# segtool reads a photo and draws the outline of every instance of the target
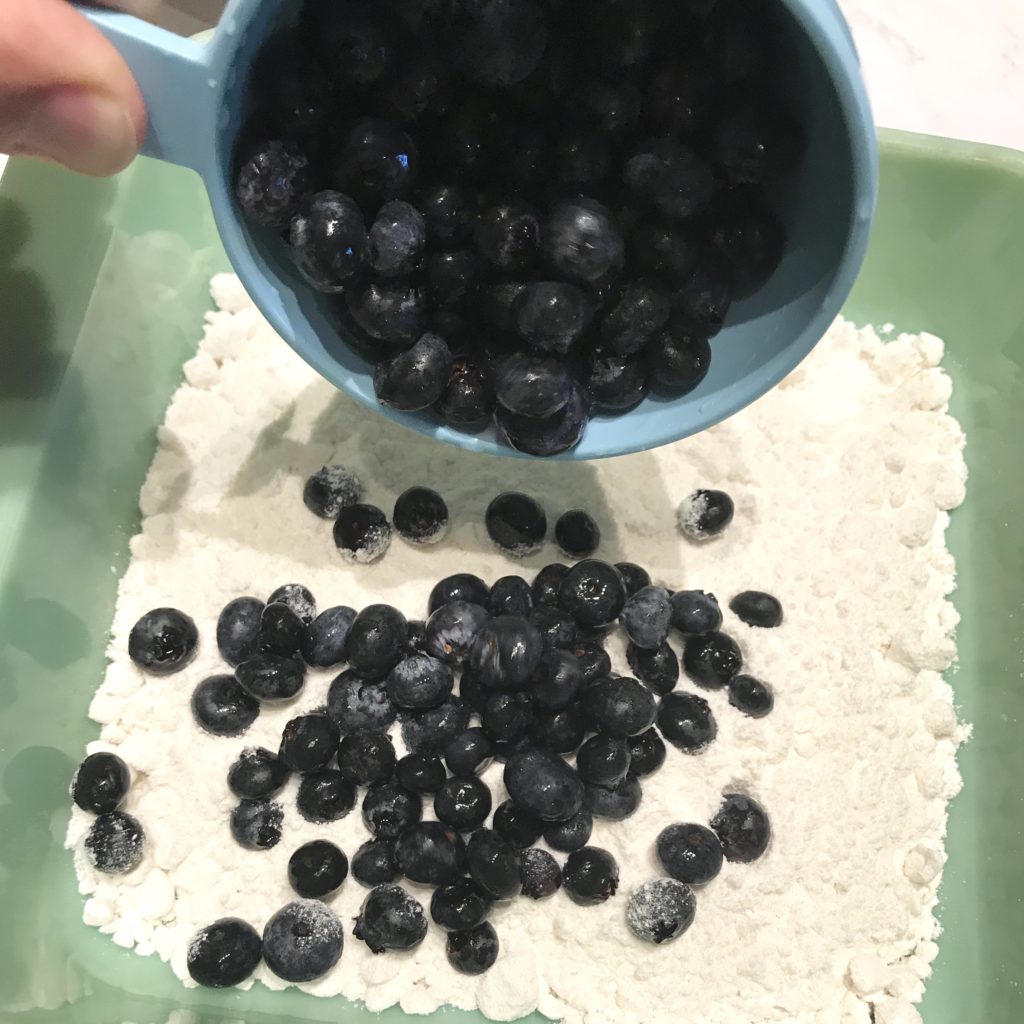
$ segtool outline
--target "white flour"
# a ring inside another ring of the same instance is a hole
[[[706,694],[720,725],[716,743],[696,759],[670,749],[665,769],[643,781],[644,800],[626,823],[596,822],[592,842],[613,852],[622,870],[620,895],[597,907],[577,907],[561,893],[544,902],[516,899],[492,915],[502,946],[496,967],[476,980],[457,974],[445,962],[444,933],[434,925],[414,952],[374,956],[351,935],[351,921],[367,891],[350,877],[332,903],[348,932],[341,962],[307,990],[425,1014],[447,1003],[508,1020],[532,1010],[586,1024],[751,1024],[764,1021],[840,1024],[911,1022],[936,950],[933,912],[942,866],[947,802],[960,788],[954,752],[968,731],[958,723],[942,673],[954,659],[953,560],[943,545],[947,514],[965,496],[961,430],[945,412],[951,383],[939,366],[943,344],[927,334],[886,343],[841,321],[789,381],[745,412],[694,439],[636,456],[592,464],[548,464],[474,456],[409,433],[336,393],[274,336],[231,277],[213,285],[219,306],[167,414],[141,503],[145,518],[120,593],[112,630],[111,665],[90,709],[103,732],[89,750],[116,749],[135,773],[125,807],[147,830],[147,857],[128,877],[104,877],[87,866],[80,844],[92,817],[75,808],[69,830],[89,922],[144,955],[159,954],[184,978],[188,940],[198,928],[224,915],[242,916],[259,929],[292,895],[285,870],[290,853],[307,839],[330,838],[351,855],[367,835],[357,810],[332,826],[310,825],[296,812],[294,779],[279,798],[285,807],[284,838],[269,853],[242,850],[230,838],[227,768],[246,744],[276,748],[286,719],[323,703],[333,671],[311,672],[303,695],[289,707],[265,709],[245,737],[225,740],[200,732],[188,711],[192,688],[222,668],[213,636],[217,613],[230,598],[249,593],[263,598],[283,582],[304,582],[324,606],[387,601],[421,618],[432,583],[455,570],[473,571],[490,581],[513,571],[529,575],[558,556],[554,544],[516,563],[489,544],[482,521],[487,503],[503,489],[523,489],[543,502],[550,520],[572,506],[590,510],[603,531],[599,558],[638,561],[663,585],[712,590],[724,604],[741,589],[764,589],[781,598],[786,622],[774,631],[748,628],[726,609],[725,627],[743,647],[747,670],[774,687],[775,711],[762,721],[743,717],[721,692]],[[679,940],[656,948],[631,936],[625,920],[628,892],[658,874],[651,848],[659,829],[674,821],[709,822],[724,790],[748,791],[769,811],[775,835],[768,853],[754,865],[730,864],[698,894],[695,925]],[[350,466],[366,485],[366,500],[390,511],[397,494],[415,483],[437,487],[451,508],[451,533],[436,547],[413,547],[398,537],[375,565],[345,564],[334,547],[330,526],[303,507],[305,477],[330,461]],[[157,605],[175,605],[195,617],[201,633],[200,655],[182,674],[147,678],[126,657],[127,632],[140,614]],[[697,486],[725,489],[736,500],[736,519],[720,538],[695,545],[676,532],[676,506]],[[497,764],[486,773],[498,803],[503,797]],[[261,966],[257,979],[275,989],[285,984]],[[618,640],[612,656],[626,669]]]

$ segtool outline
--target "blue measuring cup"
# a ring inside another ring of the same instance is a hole
[[[789,93],[798,106],[808,143],[800,171],[783,199],[781,213],[787,229],[787,252],[775,273],[757,292],[733,304],[722,332],[713,339],[711,369],[697,389],[679,398],[651,395],[625,416],[593,417],[580,444],[561,458],[589,460],[649,449],[691,435],[729,416],[764,394],[790,372],[822,337],[850,291],[865,252],[877,194],[877,152],[873,122],[852,37],[834,0],[777,0],[788,57],[784,65]],[[150,123],[143,153],[196,171],[204,181],[225,249],[247,292],[281,337],[321,375],[376,413],[461,448],[501,455],[518,455],[491,430],[477,436],[461,433],[422,415],[396,412],[379,405],[373,391],[372,366],[340,335],[323,299],[302,282],[275,235],[248,228],[232,193],[233,148],[244,117],[248,68],[269,34],[295,17],[298,0],[230,0],[211,41],[203,44],[171,34],[126,14],[88,9],[87,14],[121,52],[137,78],[148,107]]]

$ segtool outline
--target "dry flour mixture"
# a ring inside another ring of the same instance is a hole
[[[741,644],[747,670],[774,688],[775,711],[756,721],[730,707],[724,691],[705,693],[719,722],[718,738],[702,756],[687,756],[670,747],[666,768],[646,780],[637,814],[620,824],[597,820],[591,842],[613,853],[622,871],[619,895],[596,907],[577,907],[561,893],[541,902],[518,897],[491,914],[502,947],[496,966],[477,979],[457,974],[446,963],[444,933],[433,924],[416,950],[375,956],[350,931],[366,891],[350,876],[330,904],[346,926],[341,962],[307,990],[425,1014],[449,1003],[507,1021],[537,1009],[552,1018],[591,1024],[753,1024],[769,1020],[813,1024],[912,1024],[936,948],[935,903],[942,870],[947,802],[961,787],[954,754],[968,730],[957,722],[951,690],[939,674],[955,660],[954,562],[943,542],[948,514],[964,497],[963,435],[946,411],[950,390],[939,339],[923,334],[882,342],[874,331],[838,321],[809,359],[777,389],[741,414],[697,437],[643,454],[591,464],[545,463],[473,456],[400,429],[336,392],[278,340],[230,276],[213,282],[218,306],[159,432],[159,448],[140,498],[144,519],[119,591],[107,674],[90,708],[102,735],[88,750],[116,750],[133,769],[126,807],[147,831],[145,860],[128,876],[100,876],[81,853],[90,817],[75,808],[66,841],[75,850],[86,921],[143,955],[160,955],[189,984],[184,957],[193,932],[223,915],[243,917],[258,929],[290,898],[286,867],[292,850],[314,837],[333,840],[350,856],[368,836],[357,809],[335,825],[312,825],[296,813],[294,779],[279,798],[285,809],[283,840],[269,852],[245,851],[230,836],[227,770],[244,746],[277,747],[286,720],[322,704],[334,670],[310,672],[302,697],[287,707],[266,706],[245,737],[225,740],[199,731],[189,710],[190,691],[205,676],[224,670],[213,638],[217,614],[236,595],[265,596],[283,582],[303,582],[323,607],[388,602],[419,619],[434,581],[460,569],[493,580],[512,571],[531,575],[560,556],[552,543],[520,563],[494,549],[483,528],[484,508],[498,492],[516,488],[538,497],[551,519],[572,506],[591,511],[604,533],[598,557],[638,562],[662,585],[710,590],[723,602],[744,589],[768,590],[782,601],[786,619],[779,629],[751,629],[726,610],[725,628]],[[659,830],[675,821],[709,822],[725,791],[750,793],[767,809],[774,832],[769,852],[753,864],[727,863],[718,878],[698,891],[695,924],[677,941],[654,947],[635,938],[626,927],[626,898],[635,887],[659,874],[652,847]],[[452,513],[451,531],[437,547],[415,548],[396,537],[385,557],[370,566],[341,561],[326,524],[302,505],[303,482],[331,461],[346,465],[364,480],[367,500],[387,510],[406,487],[424,483],[442,492]],[[161,604],[182,608],[200,625],[200,655],[182,674],[145,677],[127,658],[127,633],[140,614]],[[676,507],[698,486],[724,489],[736,499],[736,518],[722,537],[696,545],[677,532]],[[262,965],[256,980],[273,988],[285,985]],[[501,800],[500,764],[485,775]],[[628,672],[621,644],[611,650],[617,670]]]

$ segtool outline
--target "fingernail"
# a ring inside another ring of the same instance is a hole
[[[136,129],[128,111],[111,99],[78,87],[65,87],[43,93],[23,124],[17,148],[21,152],[50,159],[80,173],[95,175],[114,174],[129,164],[139,148]]]

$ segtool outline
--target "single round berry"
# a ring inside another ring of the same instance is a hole
[[[262,938],[249,923],[237,918],[228,917],[219,919],[199,930],[191,939],[188,946],[186,963],[191,979],[203,987],[224,988],[239,984],[251,976],[258,966],[262,958]]]
[[[232,793],[240,798],[257,800],[269,798],[279,792],[284,786],[290,775],[289,769],[270,751],[265,748],[249,747],[244,749],[229,769],[227,779],[228,786]]]
[[[719,630],[722,624],[722,612],[715,596],[698,590],[677,591],[670,597],[671,613],[671,625],[683,635],[703,635]]]
[[[656,694],[662,696],[672,691],[678,682],[680,672],[678,659],[673,649],[664,641],[656,649],[647,649],[630,642],[627,648],[627,660],[630,668],[638,678]]]
[[[771,690],[761,681],[751,676],[740,674],[733,677],[728,686],[729,703],[743,713],[754,718],[764,717],[772,711],[774,704],[774,698]]]
[[[488,620],[487,611],[479,604],[458,600],[454,600],[440,606],[433,611],[426,625],[425,650],[434,658],[448,665],[457,666],[463,664],[469,656],[476,635]]]
[[[347,815],[354,807],[356,795],[355,787],[335,769],[323,769],[317,772],[304,775],[300,783],[296,802],[298,811],[303,818],[314,823],[324,823],[337,820]]]
[[[260,653],[238,665],[234,676],[244,691],[261,703],[273,703],[291,700],[302,691],[305,680],[305,665],[298,655],[283,656],[269,653]]]
[[[555,539],[560,549],[570,558],[586,558],[596,550],[600,541],[600,529],[590,514],[581,509],[573,509],[562,514],[556,522],[555,531]]]
[[[469,872],[474,881],[492,898],[498,900],[510,899],[518,893],[521,887],[520,872],[520,856],[518,850],[498,833],[489,829],[481,828],[472,834],[466,848],[466,861]]]
[[[233,667],[256,655],[262,613],[265,607],[263,602],[254,597],[241,597],[233,600],[226,605],[218,617],[216,636],[218,648],[225,661]]]
[[[530,496],[517,492],[504,492],[491,501],[485,514],[485,523],[488,534],[494,543],[514,557],[522,557],[539,549],[547,533],[547,518],[541,506]]]
[[[522,851],[520,864],[521,894],[537,900],[553,895],[562,885],[562,870],[552,855],[544,850],[533,847]]]
[[[334,541],[342,557],[347,561],[360,564],[368,564],[380,558],[390,546],[392,529],[383,511],[373,505],[357,504],[341,510],[336,520],[333,531]]]
[[[586,785],[584,797],[584,808],[596,817],[614,821],[621,821],[633,814],[637,809],[642,798],[642,790],[639,782],[634,775],[628,776],[610,785]]]
[[[317,712],[293,718],[285,725],[278,754],[280,761],[294,772],[311,772],[326,766],[334,756],[340,739],[340,733],[337,726],[326,714]]]
[[[570,648],[575,656],[582,676],[582,688],[598,679],[611,673],[611,659],[599,640],[580,640]]]
[[[610,785],[618,782],[625,777],[630,767],[630,756],[627,740],[603,735],[595,735],[586,741],[577,752],[576,763],[576,770],[580,778],[587,784]]]
[[[417,267],[426,244],[426,225],[422,214],[413,205],[401,200],[392,200],[380,208],[369,231],[366,252],[367,262],[382,277],[395,277],[410,273]]]
[[[319,517],[326,519],[334,519],[343,508],[351,507],[360,501],[364,488],[358,476],[346,467],[334,464],[324,466],[308,478],[304,486],[303,499],[307,508]]]
[[[706,700],[694,694],[675,692],[663,696],[657,718],[657,723],[664,738],[685,753],[695,754],[703,751],[714,739],[717,733],[717,723]]]
[[[419,795],[410,793],[393,783],[389,782],[371,786],[367,790],[362,803],[362,814],[363,820],[370,832],[380,838],[392,840],[397,839],[405,829],[419,821],[422,815],[422,801]]]
[[[666,756],[666,747],[657,729],[652,728],[636,736],[631,737],[627,740],[630,756],[630,765],[629,774],[636,778],[642,778],[650,775],[659,770],[664,763]]]
[[[407,622],[404,615],[392,606],[381,604],[374,604],[366,607],[358,614],[350,629],[347,642],[348,659],[352,670],[369,680],[383,679],[400,660],[407,637]]]
[[[648,342],[654,333],[665,325],[671,313],[671,303],[668,291],[653,281],[641,279],[625,283],[615,302],[601,321],[599,331],[601,340],[613,352],[623,355],[639,352]]]
[[[696,345],[699,358],[686,354],[679,365],[688,373],[706,369],[706,362],[711,355],[704,341],[718,333],[722,329],[731,304],[734,289],[731,269],[725,261],[710,254],[701,259],[690,275],[679,287],[674,296],[674,308],[682,331],[679,344],[683,345],[682,338],[688,338],[686,345]],[[683,384],[684,390],[690,390],[690,384]]]
[[[493,616],[510,615],[527,618],[533,608],[533,598],[530,586],[521,576],[512,575],[499,578],[491,588],[487,609]]]
[[[471,929],[455,931],[448,933],[446,952],[448,962],[457,972],[468,975],[476,975],[486,972],[496,961],[499,951],[498,939],[494,927],[488,922],[484,922]]]
[[[771,830],[767,812],[753,799],[743,794],[725,794],[721,805],[711,822],[711,827],[719,838],[726,859],[731,862],[748,863],[758,859],[767,850],[771,837]]]
[[[401,874],[397,861],[394,846],[389,840],[376,838],[364,842],[358,849],[352,859],[352,876],[362,885],[371,887],[395,881]]]
[[[453,364],[452,354],[443,338],[433,333],[424,333],[412,347],[388,360],[379,361],[374,371],[373,380],[376,395],[380,404],[399,411],[411,412],[425,409],[439,400],[449,382]]]
[[[658,944],[676,939],[686,931],[693,922],[696,909],[696,902],[692,889],[687,885],[674,879],[658,879],[644,883],[631,894],[627,907],[627,923],[631,932],[639,938]]]
[[[658,859],[666,873],[679,881],[693,885],[702,885],[714,879],[721,872],[724,856],[722,845],[715,833],[701,824],[680,823],[667,826],[659,834],[656,841],[656,851]]]
[[[364,205],[394,198],[407,194],[416,182],[419,169],[419,155],[410,137],[397,125],[375,118],[366,117],[357,120],[348,133],[336,170],[338,178]]]
[[[588,282],[600,281],[622,264],[624,249],[624,240],[614,217],[608,209],[594,200],[580,199],[575,201],[558,204],[551,212],[544,224],[542,234],[543,252],[550,265],[560,274],[573,280]]]
[[[571,818],[554,824],[544,831],[544,841],[553,849],[564,852],[571,852],[582,848],[589,841],[593,827],[593,816],[588,810],[582,810]]]
[[[645,359],[638,356],[621,355],[601,348],[594,348],[585,367],[584,383],[587,393],[595,408],[606,411],[621,413],[636,407],[647,395],[649,390],[648,369]]]
[[[307,11],[315,16],[304,20],[303,27],[309,53],[322,67],[329,68],[341,85],[366,86],[379,80],[388,68],[394,55],[395,43],[389,23],[373,8],[350,5],[343,12],[331,5],[321,7],[310,6]]]
[[[688,676],[699,685],[707,689],[719,689],[727,685],[732,678],[739,672],[743,664],[742,654],[738,645],[728,634],[715,631],[709,633],[688,637],[683,648],[683,667]]]
[[[448,769],[455,776],[471,776],[484,770],[492,761],[494,748],[493,743],[482,728],[474,727],[453,738],[445,747],[444,756]]]
[[[786,249],[786,228],[776,214],[764,201],[757,188],[741,187],[728,190],[715,212],[715,225],[710,238],[711,245],[728,263],[733,272],[733,279],[738,294],[744,294],[763,284],[777,268]]]
[[[268,602],[261,615],[257,645],[259,653],[283,657],[288,657],[298,652],[305,636],[305,628],[301,620],[289,607],[282,603],[270,604]]]
[[[689,393],[701,383],[710,368],[711,350],[706,335],[696,332],[685,322],[671,324],[657,333],[647,349],[648,362],[651,381],[678,395]]]
[[[572,394],[572,378],[564,363],[557,359],[518,352],[514,352],[496,363],[493,373],[497,401],[507,410],[524,416],[541,418],[553,415],[566,406]]]
[[[420,710],[438,706],[451,695],[454,683],[452,669],[444,662],[428,654],[413,654],[398,663],[389,673],[386,683],[388,694],[397,707],[408,710]]]
[[[75,771],[70,789],[74,803],[83,810],[98,814],[104,814],[116,810],[127,794],[130,784],[130,772],[126,763],[114,753],[99,752],[87,756]]]
[[[486,583],[478,576],[468,573],[458,573],[440,580],[432,589],[428,601],[428,612],[432,615],[440,606],[454,602],[463,602],[485,607],[488,601],[489,589]]]
[[[414,948],[423,940],[427,931],[427,921],[421,904],[399,885],[384,884],[372,889],[363,902],[353,930],[355,937],[365,942],[372,952],[381,953],[388,949],[407,950]]]
[[[455,778],[447,779],[433,799],[434,811],[438,819],[456,829],[467,831],[478,827],[485,821],[491,810],[491,792],[486,783],[476,777],[464,778]]]
[[[230,815],[230,826],[232,834],[239,844],[251,850],[269,850],[280,841],[283,818],[283,810],[280,804],[269,800],[242,799]]]
[[[651,585],[651,578],[647,571],[641,566],[628,562],[620,562],[615,565],[622,579],[626,592],[627,598],[632,596],[643,588]]]
[[[715,173],[710,163],[689,146],[673,138],[661,138],[655,140],[627,161],[624,176],[625,183],[637,200],[652,205],[657,215],[683,220],[694,217],[708,206],[716,190]]]
[[[528,749],[513,755],[506,764],[503,775],[505,785],[511,799],[526,811],[545,821],[560,821],[575,815],[581,809],[583,800],[583,784],[574,770],[554,753],[538,749]]]
[[[679,530],[689,539],[698,541],[707,539],[721,534],[733,519],[734,511],[734,504],[730,496],[723,491],[702,489],[692,493],[680,504],[677,515]]]
[[[128,640],[128,652],[132,661],[142,669],[155,675],[167,675],[178,672],[191,662],[197,650],[199,637],[195,622],[188,616],[175,608],[158,608],[144,614],[131,629]]]
[[[453,882],[463,874],[466,866],[466,850],[464,842],[457,829],[439,821],[421,821],[404,830],[398,840],[395,848],[396,860],[401,872],[411,880],[422,884],[441,885]]]
[[[348,279],[358,270],[365,257],[367,245],[366,225],[359,207],[352,198],[338,191],[328,190],[313,195],[291,220],[288,237],[290,257],[307,283],[318,291],[335,294],[344,290]]]
[[[620,615],[620,620],[631,642],[637,646],[649,650],[656,650],[666,639],[670,625],[671,609],[668,591],[661,587],[648,586],[642,588],[626,600]]]
[[[543,648],[540,635],[536,627],[526,619],[514,616],[500,616],[485,623],[476,633],[467,664],[470,671],[482,687],[497,690],[514,690],[522,687],[530,680],[540,664]]]
[[[485,370],[475,362],[466,358],[459,358],[454,360],[448,382],[435,407],[437,412],[448,425],[458,430],[470,432],[483,429],[490,421],[495,402],[492,384]]]
[[[408,489],[402,493],[396,501],[392,519],[395,530],[405,539],[415,544],[424,545],[437,543],[444,535],[447,530],[449,518],[448,507],[439,493],[427,487],[416,486]]]
[[[532,583],[532,594],[535,605],[557,606],[559,593],[562,581],[569,570],[568,566],[561,563],[551,563],[540,570]]]
[[[472,879],[461,877],[435,890],[430,903],[430,914],[435,923],[448,930],[461,930],[475,927],[484,921],[491,907],[491,900]]]
[[[194,719],[201,728],[212,734],[222,736],[241,736],[257,718],[260,708],[259,702],[245,692],[232,675],[216,675],[206,679],[197,686],[192,695],[191,706]]]
[[[386,733],[363,731],[343,738],[338,749],[338,767],[342,776],[354,785],[363,786],[370,786],[386,782],[391,779],[396,763],[396,754],[390,738]]]
[[[544,654],[528,688],[528,692],[536,709],[558,710],[566,707],[575,700],[583,685],[583,678],[578,659],[575,655],[566,650],[552,650]]]
[[[426,278],[434,305],[442,307],[454,306],[462,302],[471,291],[480,271],[480,261],[474,252],[468,248],[458,250],[433,252],[428,258],[426,268]]]
[[[651,691],[636,680],[629,677],[610,677],[593,682],[583,693],[583,705],[590,719],[600,731],[609,736],[623,738],[636,735],[651,727],[658,712],[657,703]]]
[[[539,711],[535,713],[529,734],[535,746],[559,754],[568,754],[576,750],[582,743],[590,727],[589,721],[579,704],[572,704],[567,707],[553,711]]]
[[[285,905],[268,920],[263,932],[263,957],[267,967],[276,975],[288,982],[307,982],[323,976],[337,963],[342,954],[344,937],[342,924],[336,915],[320,900],[302,899]]]
[[[492,824],[493,830],[514,848],[521,850],[532,845],[541,837],[545,823],[535,815],[510,800],[506,800],[495,809]]]
[[[582,905],[592,905],[603,902],[616,894],[618,888],[619,874],[618,865],[610,853],[600,848],[586,846],[570,854],[563,869],[563,886],[573,902]]]
[[[427,295],[423,287],[406,279],[398,279],[372,282],[363,286],[351,285],[345,291],[347,313],[358,328],[372,339],[394,349],[408,349],[423,332],[428,318]],[[368,347],[376,351],[383,347],[368,342]]]
[[[473,218],[474,213],[468,193],[462,185],[455,183],[433,185],[421,190],[418,195],[417,204],[424,216],[427,226],[428,238],[441,243],[449,243],[458,240],[466,231]]]
[[[517,333],[529,345],[540,352],[566,354],[589,325],[594,313],[593,303],[583,289],[560,281],[538,281],[526,285],[516,298],[511,310]]]
[[[325,840],[316,840],[304,844],[294,851],[288,861],[288,880],[298,896],[322,899],[332,894],[341,886],[348,874],[348,861],[344,853],[332,843]]]
[[[434,794],[440,789],[446,778],[445,766],[437,754],[423,753],[410,753],[398,760],[394,772],[395,781],[406,790],[420,794]]]
[[[568,651],[574,647],[578,640],[578,629],[574,619],[557,607],[548,605],[535,606],[528,619],[539,633],[545,654],[561,651]]]
[[[385,684],[368,682],[352,670],[347,670],[332,680],[327,697],[327,713],[338,726],[343,736],[365,730],[386,732],[397,718],[397,709],[390,700]]]
[[[512,413],[499,404],[495,412],[496,423],[510,446],[521,452],[538,457],[550,457],[572,449],[581,440],[590,416],[589,401],[581,386],[574,382],[569,400],[563,408],[549,417],[535,418]]]
[[[141,862],[144,853],[145,833],[138,820],[125,812],[115,810],[99,815],[93,822],[84,841],[85,854],[90,863],[96,870],[108,874],[128,874]]]
[[[477,217],[474,227],[474,242],[481,257],[489,264],[511,274],[527,267],[533,262],[537,251],[539,228],[536,216],[530,209],[518,202],[495,205],[485,210]]]
[[[461,700],[452,697],[437,707],[418,712],[408,712],[402,720],[402,739],[409,752],[426,752],[439,754],[451,739],[468,728],[470,719],[470,710]]]
[[[768,593],[757,591],[744,591],[733,598],[728,606],[746,625],[765,628],[779,627],[783,620],[783,612],[781,604],[778,599]]]
[[[559,607],[573,618],[578,624],[587,628],[595,628],[605,626],[615,621],[624,607],[626,599],[624,584],[616,569],[608,563],[594,559],[588,559],[575,564],[565,575],[559,588]]]
[[[346,644],[349,631],[357,613],[354,609],[347,606],[335,606],[320,613],[309,625],[304,634],[301,645],[301,654],[309,667],[322,668],[332,667],[346,660]]]

